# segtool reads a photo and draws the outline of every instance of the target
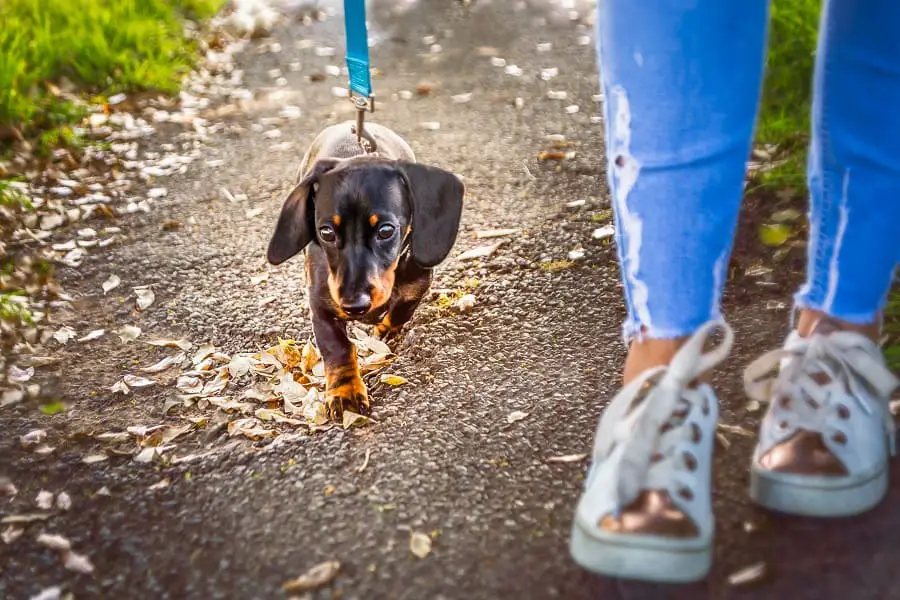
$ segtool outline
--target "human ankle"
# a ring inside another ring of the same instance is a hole
[[[827,319],[833,322],[837,328],[843,331],[849,331],[859,333],[867,337],[877,343],[880,337],[880,328],[878,322],[874,322],[866,324],[861,324],[851,323],[829,315],[821,311],[810,309],[802,309],[797,320],[796,330],[801,337],[807,337],[811,335],[823,319]]]
[[[677,337],[679,338],[663,339],[647,338],[632,341],[630,346],[623,373],[623,384],[627,385],[645,371],[656,367],[668,365],[672,359],[687,340],[689,336]]]

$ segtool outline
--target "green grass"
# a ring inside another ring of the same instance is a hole
[[[757,128],[757,144],[776,144],[780,154],[785,153],[787,160],[784,164],[758,177],[754,184],[775,189],[793,188],[801,192],[805,189],[805,168],[810,126],[810,105],[812,94],[812,79],[818,22],[821,0],[773,0],[770,11],[771,16],[766,70],[759,122]]]
[[[197,53],[184,35],[181,15],[207,19],[216,12],[225,0],[1,0],[0,5],[0,100],[0,125],[14,125],[27,134],[52,130],[78,119],[79,111],[53,94],[52,84],[59,85],[64,78],[75,84],[81,92],[107,95],[123,91],[150,90],[173,93],[178,91],[182,77],[188,72]]]
[[[895,291],[889,300],[885,315],[885,330],[889,338],[888,344],[886,346],[885,353],[889,366],[896,370],[900,370],[900,291]]]

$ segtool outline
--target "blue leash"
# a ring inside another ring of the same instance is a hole
[[[372,91],[369,55],[365,0],[344,0],[346,48],[347,46],[346,59],[349,75],[350,98],[357,110],[356,125],[355,133],[360,144],[368,153],[376,150],[374,140],[364,132],[364,116],[366,112],[374,112],[374,95]]]

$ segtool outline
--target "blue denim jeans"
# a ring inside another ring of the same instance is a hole
[[[628,315],[624,328],[626,340],[639,337],[669,338],[691,334],[705,322],[720,317],[720,298],[726,278],[760,94],[764,64],[768,6],[763,0],[599,0],[597,23],[598,56],[603,89],[609,177]],[[873,323],[884,306],[894,270],[900,260],[900,3],[895,0],[824,0],[815,69],[811,144],[808,171],[810,194],[810,232],[806,281],[794,298],[797,307],[816,309],[852,323]]]

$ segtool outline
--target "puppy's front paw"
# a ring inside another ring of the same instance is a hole
[[[366,387],[356,370],[347,368],[339,371],[333,376],[329,375],[326,390],[326,399],[325,404],[327,417],[336,422],[341,422],[343,418],[343,411],[349,410],[358,414],[365,414],[369,412],[370,406]]]
[[[376,337],[387,343],[391,343],[399,340],[403,326],[404,325],[393,325],[390,320],[389,316],[385,316],[381,323],[377,324],[374,328],[373,334]]]

